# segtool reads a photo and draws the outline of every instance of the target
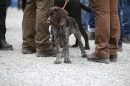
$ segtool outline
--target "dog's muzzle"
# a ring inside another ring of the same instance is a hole
[[[47,22],[48,25],[51,25],[51,21],[50,17],[48,17]]]

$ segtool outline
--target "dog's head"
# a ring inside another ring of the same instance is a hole
[[[53,7],[51,7],[48,11],[46,15],[47,15],[48,19],[47,20],[47,24],[52,25],[56,26],[54,25],[60,25],[60,26],[64,25],[66,18],[67,20],[68,12],[67,11],[59,7],[55,6]]]

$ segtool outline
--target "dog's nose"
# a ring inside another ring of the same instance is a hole
[[[50,16],[49,16],[47,20],[47,21],[51,21]]]

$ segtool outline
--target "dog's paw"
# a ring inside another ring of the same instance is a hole
[[[64,63],[70,64],[72,62],[69,60],[64,60]]]
[[[55,61],[54,64],[61,64],[61,61]]]
[[[87,54],[83,54],[82,57],[82,58],[86,58],[87,56]]]

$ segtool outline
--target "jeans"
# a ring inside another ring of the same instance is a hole
[[[95,18],[94,13],[89,13],[88,23],[89,27],[89,32],[95,32]]]
[[[122,0],[124,1],[123,4],[123,36],[126,37],[130,37],[130,0]]]
[[[123,22],[121,21],[123,21],[123,17],[122,13],[123,11],[122,6],[123,8],[123,2],[122,1],[124,0],[119,0],[118,3],[118,11],[120,22],[120,38],[118,43],[118,47],[122,47],[123,35],[123,25],[122,27]]]
[[[88,31],[88,12],[84,10],[82,10],[81,13],[82,24],[85,31]],[[88,0],[80,0],[80,2],[86,5],[87,7],[89,3]]]

